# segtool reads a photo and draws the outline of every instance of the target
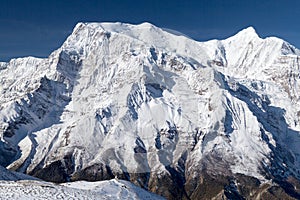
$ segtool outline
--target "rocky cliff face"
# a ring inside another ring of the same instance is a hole
[[[0,161],[2,166],[54,182],[62,182],[78,180],[88,180],[92,181],[109,179],[117,176],[170,199],[239,199],[300,198],[298,188],[300,178],[299,89],[299,61],[300,51],[288,43],[277,38],[260,39],[254,29],[250,27],[225,40],[219,41],[198,42],[180,35],[174,35],[147,23],[136,25],[117,23],[79,23],[63,45],[46,59],[26,58],[14,59],[7,63],[0,63],[1,86],[0,91],[1,154]]]

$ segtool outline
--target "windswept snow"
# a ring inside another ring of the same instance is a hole
[[[9,181],[0,181],[0,198],[4,200],[12,200],[10,199],[19,200],[32,199],[41,200],[52,199],[50,200],[63,199],[68,199],[85,200],[83,199],[97,200],[101,199],[106,200],[115,200],[119,199],[121,200],[125,199],[136,200],[143,200],[147,199],[156,200],[160,200],[165,199],[157,195],[148,192],[136,186],[131,183],[126,181],[122,181],[110,180],[111,181],[91,182],[84,182],[84,181],[65,184],[60,185],[56,184],[38,181],[19,181],[15,182]]]

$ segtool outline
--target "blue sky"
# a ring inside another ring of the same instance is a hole
[[[135,24],[147,21],[157,26],[177,30],[197,40],[202,41],[216,38],[221,39],[228,37],[234,34],[238,31],[249,26],[253,26],[261,37],[272,36],[276,36],[284,39],[300,49],[300,27],[299,23],[300,15],[300,0],[148,0],[150,1],[136,0],[59,0],[55,1],[45,0],[1,0],[0,5],[0,61],[6,61],[11,58],[31,55],[39,57],[47,57],[51,52],[59,47],[71,32],[76,23],[81,21],[86,22],[92,21],[103,22],[107,21],[112,22],[116,21],[132,23]]]

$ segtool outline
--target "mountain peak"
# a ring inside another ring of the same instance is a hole
[[[254,28],[255,27],[250,26],[241,30],[236,34],[232,37],[238,36],[236,37],[245,37],[250,38],[248,37],[253,38],[259,38],[259,36]]]
[[[141,28],[157,28],[156,26],[148,22],[144,22],[139,24],[131,24],[119,22],[80,22],[76,24],[74,29],[73,30],[73,34],[75,31],[75,34],[78,30],[86,28],[95,29],[99,29],[99,28],[107,31],[119,33],[120,32],[125,32],[132,29]]]
[[[228,38],[228,39],[225,40],[229,41],[235,41],[237,40],[242,42],[244,41],[248,42],[246,41],[261,39],[254,28],[250,26],[250,27],[245,28],[238,32],[234,35],[233,36]]]
[[[149,22],[144,22],[140,24],[138,25],[140,26],[153,28],[151,27],[155,27],[155,25],[154,25]]]
[[[248,27],[240,31],[239,33],[241,33],[249,35],[254,35],[258,36],[258,34],[256,32],[255,28],[251,26]]]

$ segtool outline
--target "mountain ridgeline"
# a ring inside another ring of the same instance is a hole
[[[300,51],[285,41],[274,37],[260,38],[252,27],[246,28],[228,39],[199,42],[179,34],[175,35],[148,23],[136,25],[120,23],[79,23],[60,48],[44,59],[30,57],[14,59],[6,63],[0,63],[0,131],[1,135],[0,148],[0,164],[8,169],[23,173],[45,180],[59,183],[79,180],[98,181],[118,177],[169,199],[300,199],[300,99]]]

